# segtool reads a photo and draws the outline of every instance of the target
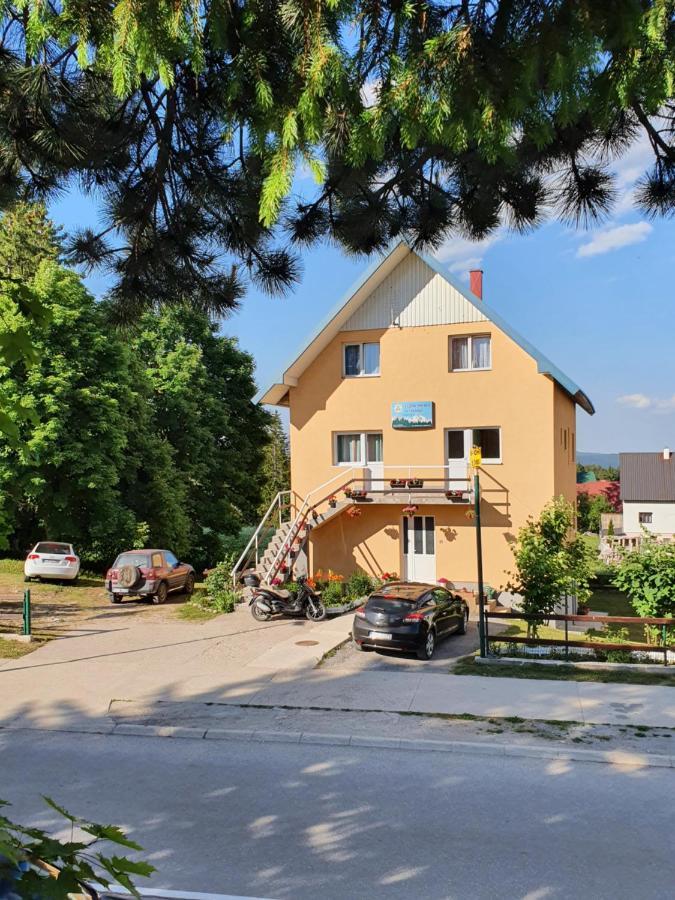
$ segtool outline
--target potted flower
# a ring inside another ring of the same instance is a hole
[[[315,523],[318,519],[318,514],[315,508],[312,508],[311,513],[312,518]],[[329,498],[329,502],[330,504],[330,500]]]
[[[414,516],[418,510],[418,505],[409,505],[404,507],[402,511],[404,516],[410,517]]]
[[[333,493],[328,499],[328,504],[330,508],[335,508],[337,505],[337,498]]]
[[[363,489],[353,489],[351,492],[351,499],[360,500],[364,500],[367,496],[367,491]]]
[[[390,479],[390,487],[395,489],[405,488],[406,484],[405,479]]]
[[[393,572],[383,572],[381,575],[381,580],[385,583],[393,581],[397,581],[398,577],[397,573]]]
[[[344,494],[347,499],[351,498],[353,492],[351,488],[345,486],[344,490]]]
[[[407,484],[409,489],[418,489],[422,488],[424,483],[422,479],[416,478],[412,479],[408,479]]]
[[[452,502],[461,502],[464,498],[464,492],[460,490],[454,489],[445,492],[446,498]]]
[[[279,567],[279,572],[283,573],[281,574],[285,574],[287,573],[289,569],[288,564],[284,563],[282,563]]]

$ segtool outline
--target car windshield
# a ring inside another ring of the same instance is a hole
[[[149,556],[147,553],[137,552],[126,552],[119,555],[114,564],[114,568],[119,568],[126,565],[137,566],[149,566]]]
[[[50,542],[42,542],[37,544],[34,552],[44,554],[63,555],[67,555],[71,552],[71,548],[70,544]]]

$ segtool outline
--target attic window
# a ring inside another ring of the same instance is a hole
[[[469,336],[455,337],[451,338],[450,367],[453,371],[489,370],[491,366],[491,340],[490,335],[467,335]]]
[[[353,377],[376,376],[380,374],[380,346],[378,342],[346,344],[343,347],[343,373],[345,377]]]

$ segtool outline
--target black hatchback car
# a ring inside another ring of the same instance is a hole
[[[371,595],[363,606],[356,610],[353,627],[353,638],[358,649],[384,648],[415,652],[420,659],[431,659],[438,641],[452,633],[465,634],[469,615],[468,606],[463,598],[441,587],[428,584],[409,582],[388,583]]]

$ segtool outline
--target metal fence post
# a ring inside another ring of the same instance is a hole
[[[569,661],[569,644],[568,629],[569,623],[567,618],[568,614],[568,596],[566,593],[565,598],[565,657],[566,661]]]
[[[24,592],[23,601],[23,635],[27,636],[31,636],[31,609],[30,590],[27,588]]]

